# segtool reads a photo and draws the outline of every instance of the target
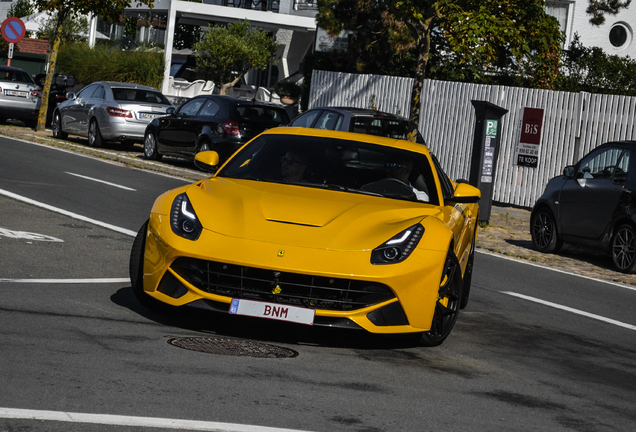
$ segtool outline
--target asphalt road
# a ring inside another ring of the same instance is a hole
[[[381,338],[359,333],[288,325],[194,312],[165,316],[149,313],[133,298],[126,272],[133,232],[144,222],[155,196],[183,181],[27,143],[0,137],[0,213],[0,431],[80,431],[261,430],[265,427],[313,431],[426,431],[431,430],[632,431],[636,416],[634,401],[636,390],[636,291],[620,285],[603,283],[483,253],[477,253],[471,300],[446,343],[435,349],[418,348],[409,338]],[[175,347],[168,340],[187,337],[229,339],[289,348],[298,354],[290,358],[262,358],[204,353]],[[7,192],[87,218],[82,220],[9,197]]]

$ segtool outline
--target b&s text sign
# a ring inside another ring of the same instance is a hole
[[[519,145],[517,147],[517,165],[536,168],[538,164],[538,159],[541,141],[544,113],[544,109],[536,108],[528,108],[524,108]]]

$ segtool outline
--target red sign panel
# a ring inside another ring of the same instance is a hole
[[[21,19],[16,17],[9,17],[2,22],[1,29],[2,35],[5,40],[10,43],[16,43],[22,40],[26,34],[26,30],[25,25]]]
[[[544,109],[532,108],[524,108],[524,112],[523,116],[520,143],[540,145],[541,136],[544,113]]]

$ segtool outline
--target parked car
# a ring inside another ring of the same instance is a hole
[[[573,166],[566,166],[562,175],[554,178],[549,181],[543,194],[534,205],[531,215],[531,234],[534,247],[541,252],[550,253],[557,253],[565,242],[609,252],[615,266],[622,273],[636,273],[636,141],[607,142],[594,149]]]
[[[381,136],[399,139],[406,139],[408,134],[408,119],[397,115],[376,110],[351,107],[322,107],[309,109],[292,120],[289,126],[345,131]],[[424,140],[418,130],[416,138],[416,143],[425,144]]]
[[[14,67],[0,66],[0,122],[4,122],[6,118],[18,119],[24,121],[26,125],[32,127],[36,125],[41,103],[41,89],[26,71]]]
[[[126,144],[143,141],[145,129],[148,123],[155,118],[165,115],[171,104],[161,92],[151,87],[137,84],[101,81],[90,84],[75,94],[69,92],[67,101],[63,102],[54,110],[52,124],[53,134],[55,138],[66,139],[69,134],[87,137],[89,145],[93,147],[101,147],[105,141],[116,141]]]
[[[67,90],[75,85],[75,79],[74,75],[54,73],[51,85],[48,100],[48,104],[46,120],[46,126],[51,125],[54,111],[58,105],[67,100],[66,93],[67,95]],[[44,88],[46,78],[46,74],[37,74],[34,81],[41,87]]]
[[[189,100],[168,116],[155,119],[147,126],[144,141],[144,154],[147,159],[158,160],[166,154],[192,159],[199,151],[214,150],[219,154],[221,163],[252,138],[267,129],[287,124],[289,120],[289,116],[283,107],[263,101],[216,95],[202,95]]]
[[[281,127],[265,131],[232,156],[214,176],[165,193],[156,200],[148,220],[140,229],[131,250],[130,271],[133,292],[144,306],[159,311],[187,305],[230,314],[273,319],[300,324],[363,329],[372,333],[416,333],[424,346],[440,345],[449,335],[461,309],[468,301],[480,191],[471,185],[451,182],[425,146],[406,141],[336,131]],[[210,150],[195,155],[196,164],[211,171],[218,163],[219,155]],[[409,169],[409,185],[388,175],[397,166]],[[426,200],[416,197],[411,185],[428,192]]]

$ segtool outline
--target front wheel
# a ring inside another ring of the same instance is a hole
[[[133,243],[129,263],[129,272],[133,294],[142,305],[148,309],[155,312],[165,312],[171,307],[153,298],[146,293],[143,288],[143,283],[144,275],[143,271],[145,251],[145,245],[148,226],[148,220],[140,229]]]
[[[557,230],[556,222],[550,210],[546,208],[542,208],[533,214],[531,220],[531,234],[533,245],[538,251],[545,253],[557,253],[561,248],[563,244],[563,240],[559,236]]]
[[[619,271],[625,273],[634,273],[636,270],[636,231],[632,225],[628,224],[623,224],[618,229],[612,239],[612,256],[614,264]]]
[[[156,138],[153,132],[151,131],[146,133],[144,140],[144,159],[159,161],[163,156],[159,154],[158,150]]]
[[[441,345],[451,332],[458,317],[462,298],[462,280],[460,264],[454,253],[449,251],[445,261],[439,288],[438,295],[430,330],[421,334],[420,344],[427,347],[432,347]]]
[[[92,120],[89,126],[88,138],[88,142],[90,147],[100,148],[103,144],[103,140],[99,128],[98,124],[96,120]]]
[[[66,140],[68,138],[68,134],[63,131],[62,128],[61,116],[59,112],[60,111],[58,111],[54,113],[54,114],[52,122],[52,129],[54,138]]]

